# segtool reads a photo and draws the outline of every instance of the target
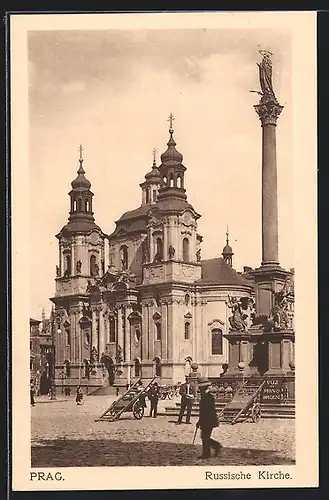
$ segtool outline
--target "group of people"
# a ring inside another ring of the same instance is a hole
[[[146,401],[146,397],[149,399],[150,403],[150,411],[149,416],[155,418],[157,418],[158,406],[158,404],[160,396],[160,388],[157,382],[153,382],[146,392],[142,392],[142,393],[139,398],[139,402],[142,407],[146,408],[147,406]],[[143,386],[141,381],[138,386],[143,390]]]

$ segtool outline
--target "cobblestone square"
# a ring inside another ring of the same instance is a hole
[[[223,448],[220,456],[205,460],[200,460],[201,448],[200,434],[192,445],[197,417],[192,418],[192,425],[175,426],[175,417],[165,414],[165,406],[174,405],[173,401],[160,401],[159,406],[159,417],[155,419],[148,416],[149,408],[146,409],[145,416],[140,420],[135,420],[130,412],[123,414],[119,420],[114,422],[102,421],[95,421],[106,407],[116,398],[108,396],[88,396],[84,398],[84,405],[76,406],[73,397],[64,399],[60,395],[56,401],[50,401],[45,398],[37,398],[35,407],[31,408],[32,428],[32,467],[80,467],[117,466],[191,466],[208,464],[213,465],[237,466],[256,465],[289,465],[295,463],[295,420],[262,419],[256,424],[249,422],[234,425],[222,424],[214,430],[213,437],[222,443]]]

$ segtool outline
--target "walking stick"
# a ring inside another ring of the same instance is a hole
[[[195,429],[195,431],[192,444],[194,444],[197,432],[198,428],[197,426]]]

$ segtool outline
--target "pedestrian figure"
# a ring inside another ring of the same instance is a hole
[[[34,398],[35,392],[35,388],[33,379],[31,379],[30,382],[30,402],[31,406],[35,406],[35,402]]]
[[[200,378],[199,381],[199,386],[201,397],[199,408],[199,419],[196,425],[196,427],[201,429],[201,435],[203,450],[202,454],[200,458],[209,458],[211,455],[211,448],[214,449],[214,455],[218,456],[222,445],[218,442],[211,438],[211,435],[213,428],[218,427],[218,422],[215,405],[215,400],[210,390],[211,383],[208,379]]]
[[[138,400],[141,407],[145,408],[147,407],[146,400],[146,392],[142,392],[144,391],[144,388],[142,383],[141,380],[138,384],[137,389],[140,393],[139,399]]]
[[[80,385],[77,388],[76,394],[76,398],[75,400],[77,404],[77,405],[81,405],[82,404],[83,396],[83,395]]]
[[[157,382],[154,382],[148,392],[148,397],[150,401],[150,417],[152,417],[157,418],[157,410],[160,392]]]
[[[186,382],[180,385],[179,393],[181,396],[181,403],[179,416],[176,424],[181,424],[185,410],[186,408],[186,423],[188,424],[192,423],[190,421],[191,413],[193,405],[196,395],[196,389],[195,385],[190,383],[191,381],[189,375],[186,375]]]

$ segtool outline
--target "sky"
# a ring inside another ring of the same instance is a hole
[[[262,59],[258,49],[269,49],[273,54],[273,83],[278,100],[284,107],[277,126],[278,193],[279,215],[279,263],[287,269],[294,267],[293,248],[293,231],[291,42],[288,31],[273,30],[191,29],[138,30],[62,31],[30,31],[28,39],[29,131],[29,205],[30,285],[30,317],[41,318],[42,308],[48,315],[51,307],[49,299],[55,292],[55,270],[58,263],[58,240],[54,237],[66,223],[69,213],[69,192],[78,167],[79,145],[83,145],[84,167],[94,194],[93,208],[96,222],[107,235],[114,230],[114,222],[125,212],[141,205],[141,183],[152,164],[152,149],[157,148],[157,164],[168,140],[168,115],[174,113],[174,137],[186,167],[185,182],[188,200],[202,216],[198,223],[198,232],[203,235],[202,258],[220,257],[224,245],[227,224],[234,253],[234,268],[241,271],[244,265],[258,267],[261,261],[261,125],[253,107],[260,97],[249,90],[259,90],[257,63]]]

